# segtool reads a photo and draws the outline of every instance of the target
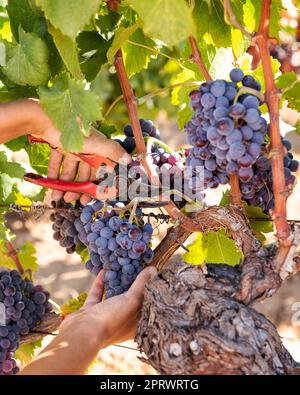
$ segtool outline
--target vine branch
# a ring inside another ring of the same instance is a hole
[[[230,24],[238,29],[242,31],[242,32],[247,38],[252,39],[252,34],[248,32],[244,26],[238,21],[234,12],[231,6],[230,0],[224,0],[224,20],[229,24]]]
[[[274,220],[278,239],[281,244],[290,244],[289,238],[290,234],[290,228],[287,219],[287,210],[286,205],[288,193],[285,181],[283,159],[284,161],[284,151],[281,139],[279,120],[280,100],[279,92],[276,87],[272,67],[268,43],[269,37],[270,10],[271,4],[271,0],[262,0],[261,14],[258,32],[255,36],[254,39],[259,49],[261,58],[265,82],[266,88],[265,96],[269,111],[270,117],[270,157],[272,168],[273,181],[274,199],[275,197]]]

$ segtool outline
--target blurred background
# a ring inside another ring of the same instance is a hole
[[[18,214],[13,212],[7,215],[8,223],[16,234],[16,247],[20,246],[27,240],[31,241],[37,249],[39,268],[36,277],[36,282],[40,283],[49,290],[54,301],[61,304],[83,292],[88,290],[93,280],[93,276],[85,269],[78,255],[67,255],[64,250],[52,238],[52,230],[48,212],[42,213],[35,218],[23,218]],[[295,320],[295,309],[300,310],[300,274],[285,282],[277,294],[263,303],[254,306],[260,311],[266,315],[277,327],[284,343],[296,360],[300,361],[300,319]],[[291,1],[283,1],[288,9],[282,14],[280,43],[274,43],[271,54],[280,61],[283,71],[296,71],[300,76],[300,20],[299,13]],[[152,97],[139,107],[141,117],[155,120],[155,124],[160,130],[162,137],[171,147],[176,149],[185,145],[185,133],[179,130],[176,122],[177,108],[171,102],[170,92],[166,90],[164,94]],[[91,368],[90,374],[155,374],[154,369],[139,361],[135,343],[129,342],[121,346],[112,346],[100,352],[95,363]],[[174,77],[178,72],[178,64],[160,56],[156,61],[150,63],[148,69],[143,71],[140,75],[132,77],[132,81],[137,97],[141,97],[148,93],[167,86],[174,83]],[[105,104],[105,110],[109,111],[112,122],[120,131],[128,121],[125,108],[122,101],[111,107],[114,102],[108,100],[113,91],[115,99],[121,94],[114,70],[104,67],[94,83],[99,85],[99,95]],[[281,131],[293,144],[293,152],[297,160],[300,161],[300,136],[293,131],[295,125],[300,119],[299,114],[283,106],[281,113],[282,124]],[[288,217],[292,220],[300,220],[300,181],[288,201]],[[207,199],[210,204],[218,203],[225,188],[216,191],[214,190],[207,194]],[[27,164],[27,153],[13,153],[13,159],[22,164]],[[164,237],[166,229],[156,230],[157,242]],[[179,260],[183,251],[179,249],[172,259]],[[51,337],[46,337],[43,343],[51,342]],[[51,202],[48,195],[46,201]],[[299,182],[299,171],[297,177]]]

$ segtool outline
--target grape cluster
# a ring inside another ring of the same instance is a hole
[[[48,301],[50,296],[40,285],[34,286],[32,282],[28,280],[24,280],[17,270],[10,271],[4,270],[0,272],[0,302],[5,311],[1,308],[1,313],[5,312],[5,317],[0,316],[5,322],[4,326],[2,321],[0,324],[0,375],[12,375],[18,373],[18,368],[13,357],[14,353],[19,347],[20,336],[27,334],[35,328],[41,321],[45,314],[51,311],[51,306]]]
[[[253,168],[254,175],[250,181],[250,182],[240,184],[241,191],[244,202],[245,201],[250,205],[260,207],[267,215],[270,210],[274,209],[274,198],[272,180],[271,162],[266,156],[261,155],[257,160]],[[298,161],[293,158],[293,154],[290,152],[292,147],[291,143],[287,140],[283,138],[282,142],[286,150],[286,154],[284,158],[284,172],[287,188],[291,192],[294,186],[296,179],[292,173],[295,173],[298,169],[299,165]]]
[[[124,133],[126,137],[123,141],[117,139],[116,141],[118,141],[121,146],[130,154],[132,154],[136,147],[132,126],[130,124],[126,125],[124,129]],[[156,128],[151,120],[148,120],[140,119],[140,124],[143,136],[146,137],[152,137],[158,139],[160,139],[160,133],[158,129]]]
[[[267,128],[267,124],[259,111],[260,100],[253,94],[253,90],[260,91],[261,86],[251,75],[245,75],[241,69],[235,68],[230,73],[231,82],[220,80],[206,82],[201,85],[199,90],[190,92],[190,105],[195,112],[190,122],[187,123],[185,129],[188,135],[188,142],[193,146],[189,151],[186,164],[193,169],[190,181],[191,188],[214,188],[227,183],[229,174],[238,174],[240,182],[249,182],[254,174],[252,166],[261,154]],[[195,187],[198,169],[205,169],[203,174],[204,186]],[[238,94],[241,87],[250,88],[247,93]]]
[[[78,232],[79,240],[88,247],[90,258],[86,264],[86,268],[96,276],[103,267],[104,273],[105,293],[107,298],[120,294],[128,290],[145,263],[150,263],[153,257],[153,252],[149,246],[153,231],[151,224],[149,223],[144,224],[140,217],[139,219],[140,225],[131,224],[126,216],[120,216],[119,209],[124,208],[124,204],[120,202],[112,202],[112,205],[102,210],[104,202],[96,201],[83,208],[80,218],[76,219],[74,224]],[[137,216],[141,217],[141,213],[138,209]]]
[[[76,245],[80,243],[78,236],[78,232],[74,224],[75,220],[80,217],[82,207],[79,202],[76,202],[75,206],[69,203],[65,203],[62,199],[57,202],[52,202],[52,206],[56,210],[50,215],[50,219],[53,223],[52,227],[54,231],[53,237],[62,247],[66,248],[67,253],[70,254],[75,253]]]

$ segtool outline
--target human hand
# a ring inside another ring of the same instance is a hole
[[[65,334],[73,331],[77,328],[79,332],[85,332],[88,327],[91,332],[90,336],[96,339],[96,346],[98,349],[134,338],[136,332],[137,318],[143,301],[144,287],[147,282],[156,275],[157,272],[155,268],[151,266],[143,270],[139,275],[129,290],[121,295],[116,296],[101,302],[104,293],[103,272],[98,275],[90,291],[83,307],[77,312],[67,317],[63,322],[60,328],[60,333]]]

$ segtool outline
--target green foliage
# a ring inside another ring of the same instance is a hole
[[[77,298],[73,298],[68,301],[68,302],[61,306],[61,314],[64,318],[65,317],[79,310],[84,304],[86,300],[87,296],[87,294],[85,293],[81,293]]]
[[[214,264],[222,263],[234,266],[240,263],[243,258],[243,254],[236,246],[233,240],[227,236],[224,229],[220,229],[219,231],[215,232],[199,233],[195,241],[187,247],[189,251],[184,254],[183,258],[185,262],[195,265],[199,265],[205,263],[216,263]]]
[[[65,75],[56,80],[51,88],[41,87],[38,90],[41,105],[51,118],[58,129],[62,132],[61,137],[61,142],[66,149],[72,152],[78,152],[82,149],[83,141],[83,135],[89,135],[89,126],[91,122],[101,119],[101,115],[100,106],[97,97],[91,92],[85,90],[83,84],[73,80],[67,75]],[[78,124],[78,116],[80,119],[82,127]]]
[[[184,0],[154,0],[150,1],[146,0],[126,0],[126,3],[131,5],[138,13],[144,23],[143,29],[145,34],[159,39],[168,45],[171,46],[178,44],[182,39],[186,38],[190,35],[194,34],[195,29],[191,11]]]
[[[38,341],[21,345],[18,349],[15,354],[15,358],[25,364],[29,364],[33,358],[35,354],[35,350],[41,347],[42,344],[40,339]]]
[[[26,242],[18,251],[18,257],[22,266],[25,270],[30,270],[34,273],[36,271],[38,267],[36,255],[36,250],[34,246],[33,246],[31,242]]]
[[[22,178],[25,172],[21,165],[17,164],[19,163],[9,162],[7,159],[6,153],[4,152],[0,152],[0,174],[5,174],[12,178]]]
[[[26,33],[19,27],[19,43],[11,44],[6,42],[6,66],[2,67],[3,73],[13,82],[19,85],[26,86],[24,85],[37,86],[46,83],[50,75],[50,70],[48,65],[49,53],[48,48],[43,40],[38,37],[35,33]]]
[[[69,1],[61,0],[37,0],[38,5],[40,5],[46,16],[53,26],[60,30],[63,34],[73,39],[75,38],[79,31],[83,30],[85,26],[89,23],[92,17],[97,11],[99,7],[99,0],[67,0]]]

